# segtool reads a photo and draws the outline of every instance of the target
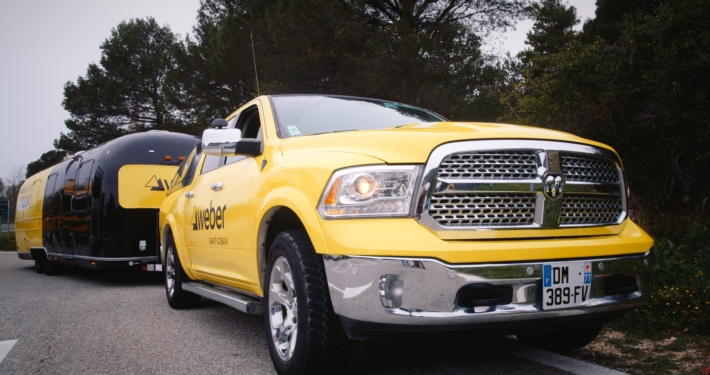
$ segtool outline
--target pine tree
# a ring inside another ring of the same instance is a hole
[[[74,152],[90,148],[131,131],[139,131],[147,129],[169,129],[177,127],[163,93],[164,80],[167,72],[175,64],[170,50],[175,41],[175,36],[167,26],[160,27],[153,18],[124,21],[111,31],[111,36],[101,44],[102,53],[99,65],[89,64],[86,77],[79,77],[76,83],[69,82],[65,85],[63,106],[70,114],[70,118],[64,122],[69,130],[67,134],[62,133],[54,143],[56,149]]]
[[[26,170],[26,177],[28,178],[33,175],[39,172],[56,164],[61,162],[66,154],[66,152],[62,150],[51,150],[41,155],[39,159],[32,162],[27,165]]]

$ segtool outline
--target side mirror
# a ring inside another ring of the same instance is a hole
[[[202,151],[209,155],[226,156],[233,155],[237,144],[241,138],[241,130],[237,129],[218,129],[207,129],[203,132],[202,141]]]
[[[263,154],[263,141],[254,139],[242,139],[240,129],[208,129],[203,132],[202,143],[202,151],[208,155],[225,156],[243,155],[250,156],[257,156]]]

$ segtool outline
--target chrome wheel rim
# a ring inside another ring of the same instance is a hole
[[[169,296],[172,297],[174,293],[175,283],[175,271],[174,254],[173,247],[169,246],[167,250],[165,268],[166,287],[168,292]]]
[[[271,334],[275,349],[279,356],[283,361],[287,361],[291,359],[296,345],[297,333],[298,329],[297,320],[298,311],[297,306],[297,297],[293,277],[289,263],[285,257],[281,256],[276,259],[272,267],[269,284],[269,317]]]

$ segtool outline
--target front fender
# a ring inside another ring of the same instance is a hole
[[[315,209],[307,197],[302,192],[291,186],[284,186],[275,189],[268,192],[257,211],[257,218],[264,218],[268,212],[277,207],[285,207],[293,211],[299,217],[314,247],[317,254],[327,254],[327,248],[320,223]],[[258,232],[262,230],[261,226],[265,224],[260,219],[259,224]]]
[[[161,231],[161,244],[163,245],[161,248],[161,259],[165,259],[165,243],[166,239],[165,237],[166,229],[171,232],[176,248],[177,254],[183,267],[183,269],[190,279],[196,279],[196,276],[191,271],[191,262],[187,254],[184,237],[184,233],[171,213],[166,216],[166,228]]]

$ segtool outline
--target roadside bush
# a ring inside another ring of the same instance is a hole
[[[710,269],[710,232],[707,225],[703,225],[698,222],[689,220],[676,235],[667,235],[656,239],[656,243],[653,250],[652,279],[652,288],[648,305],[626,316],[617,324],[637,330],[669,330],[687,333],[710,334],[710,282],[706,274]]]
[[[15,234],[14,232],[10,232],[10,234],[9,239],[7,232],[2,232],[4,233],[0,233],[0,251],[16,251],[16,245]]]

